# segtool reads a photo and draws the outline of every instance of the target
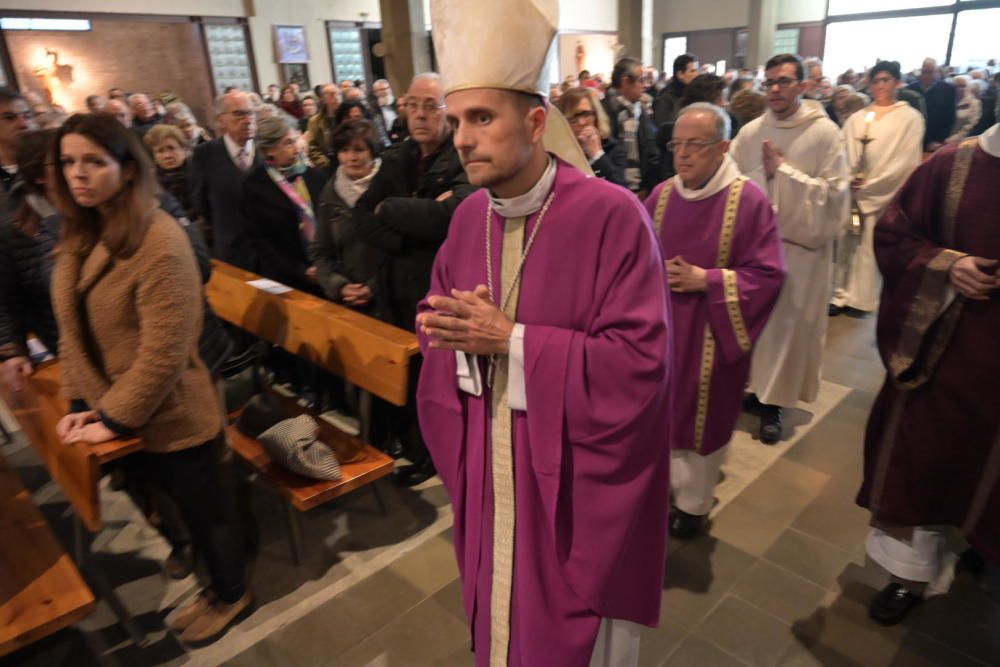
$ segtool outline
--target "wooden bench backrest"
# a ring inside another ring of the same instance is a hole
[[[16,418],[43,461],[51,477],[57,482],[84,525],[91,532],[98,532],[102,526],[98,482],[100,474],[100,465],[140,449],[142,444],[138,439],[118,440],[95,446],[82,444],[66,445],[61,442],[56,432],[56,424],[68,412],[68,402],[60,393],[60,376],[58,363],[51,363],[38,368],[23,390],[16,392],[0,385],[0,395]]]
[[[409,366],[410,359],[420,351],[415,335],[350,309],[296,290],[278,295],[272,294],[247,283],[261,277],[220,261],[214,261],[213,275],[205,290],[212,308],[221,318],[310,362],[396,405],[405,405],[407,397]]]
[[[90,613],[95,605],[94,597],[69,556],[61,547],[14,471],[0,457],[0,657],[19,649],[80,620]]]

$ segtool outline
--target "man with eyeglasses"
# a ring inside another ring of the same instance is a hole
[[[256,253],[246,237],[246,226],[243,210],[243,182],[246,174],[262,161],[253,144],[256,131],[256,116],[251,98],[245,92],[235,91],[220,96],[215,100],[216,120],[222,136],[196,147],[191,160],[192,204],[198,211],[211,231],[213,256],[223,261],[251,271],[257,271]]]
[[[772,57],[765,66],[764,92],[769,110],[740,130],[729,151],[742,172],[766,190],[776,210],[789,275],[771,318],[757,342],[751,365],[749,408],[760,411],[760,441],[766,444],[776,444],[782,435],[782,409],[796,406],[798,401],[813,402],[818,395],[832,270],[832,246],[846,218],[849,204],[849,180],[843,137],[818,101],[802,100],[804,72],[802,61],[792,53]]]
[[[672,410],[678,418],[670,422],[671,480],[674,502],[669,521],[670,535],[679,539],[691,539],[700,532],[713,505],[715,487],[741,407],[743,391],[750,369],[752,347],[768,320],[781,289],[785,273],[783,254],[775,216],[765,191],[741,174],[729,154],[730,118],[724,109],[704,101],[685,106],[678,115],[670,144],[676,175],[657,187],[645,203],[654,223],[666,263],[673,318]]]
[[[625,154],[627,163],[625,173],[628,188],[642,199],[662,180],[661,153],[656,144],[656,129],[649,97],[645,93],[642,81],[642,64],[634,58],[626,57],[617,62],[612,73],[612,86],[603,102],[611,124],[611,134],[615,137]]]
[[[335,117],[342,100],[340,89],[332,82],[321,87],[321,104],[319,112],[309,120],[307,130],[309,138],[308,156],[314,167],[328,170],[332,174],[336,169],[338,163],[335,152],[332,147],[332,135],[335,128]]]
[[[21,95],[9,88],[3,87],[0,90],[0,183],[5,194],[11,189],[18,173],[16,146],[18,138],[26,132],[35,129],[35,115],[28,103]]]
[[[407,92],[405,105],[410,138],[387,149],[381,156],[381,166],[364,195],[357,202],[353,213],[360,237],[381,252],[383,260],[376,279],[377,308],[381,318],[398,327],[414,332],[417,305],[429,289],[435,255],[447,236],[452,215],[463,199],[473,191],[451,139],[451,128],[445,113],[444,91],[439,75],[429,73],[416,76]],[[397,470],[395,482],[403,487],[420,484],[436,473],[417,425],[414,399],[419,371],[416,367],[411,374],[411,394],[406,407],[396,414],[394,429],[403,446],[403,453],[414,464]]]

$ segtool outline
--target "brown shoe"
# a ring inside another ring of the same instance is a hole
[[[251,609],[252,596],[249,590],[236,603],[227,604],[217,600],[213,602],[207,610],[196,618],[184,631],[181,636],[181,641],[190,645],[199,645],[211,643],[221,636],[240,616]]]
[[[202,590],[196,595],[194,599],[184,606],[175,608],[165,619],[165,624],[168,629],[177,632],[181,632],[190,626],[194,621],[211,607],[214,599],[214,593],[208,588]]]

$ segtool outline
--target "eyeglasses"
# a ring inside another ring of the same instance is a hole
[[[721,142],[721,140],[708,141],[696,140],[672,140],[666,144],[672,152],[676,153],[689,151],[693,153],[698,153],[710,146]]]
[[[422,111],[426,114],[430,115],[439,112],[444,109],[446,105],[427,102],[422,103],[424,104],[418,104],[414,102],[407,102],[404,106],[408,113],[415,113],[418,111]]]
[[[590,110],[585,110],[577,113],[569,117],[568,120],[571,124],[576,124],[581,123],[588,120],[593,120],[596,116],[595,112]]]
[[[769,90],[776,85],[781,89],[785,89],[794,84],[799,82],[799,80],[795,78],[786,77],[782,77],[777,79],[768,79],[763,82],[763,90]]]
[[[235,117],[236,119],[241,120],[254,116],[255,112],[251,110],[235,110],[233,111],[227,112]]]
[[[1,119],[7,122],[11,122],[21,118],[25,120],[30,120],[35,118],[36,114],[34,111],[28,110],[30,111],[16,112],[7,111],[0,114],[0,119]]]

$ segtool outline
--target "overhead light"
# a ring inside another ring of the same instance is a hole
[[[30,30],[53,31],[91,31],[91,24],[90,20],[76,19],[25,18],[11,18],[0,18],[0,30]]]

